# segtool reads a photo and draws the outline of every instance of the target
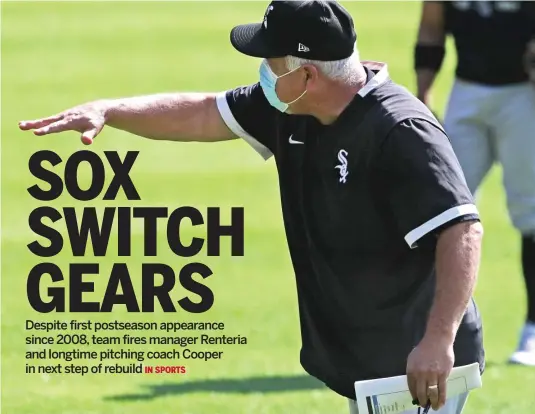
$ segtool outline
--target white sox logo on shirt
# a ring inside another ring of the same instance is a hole
[[[335,169],[339,169],[340,179],[339,177],[339,182],[344,183],[346,183],[348,174],[347,166],[348,164],[346,156],[348,155],[348,151],[341,149],[338,154],[338,159],[340,162],[340,164],[336,166],[335,165]]]

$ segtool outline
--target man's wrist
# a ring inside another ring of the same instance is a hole
[[[423,341],[429,342],[435,344],[439,343],[448,344],[453,344],[456,336],[457,328],[456,326],[438,325],[428,325],[428,326],[424,335]]]
[[[422,93],[424,92],[420,92],[417,94],[417,98],[425,104],[427,104],[426,105],[430,103],[430,95],[428,92]]]
[[[424,93],[419,93],[417,96],[418,99],[423,103],[424,103],[430,110],[432,106],[432,97],[430,92],[429,91]]]
[[[112,116],[113,116],[113,111],[114,107],[111,100],[100,100],[95,103],[98,107],[99,107],[104,118],[106,125],[110,121]]]

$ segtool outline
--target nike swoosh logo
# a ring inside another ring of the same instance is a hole
[[[290,135],[289,139],[289,143],[294,144],[304,144],[304,142],[298,141],[292,139],[293,135],[294,134]]]

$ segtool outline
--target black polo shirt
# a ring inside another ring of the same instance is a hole
[[[535,36],[535,3],[531,1],[444,1],[444,20],[446,32],[452,35],[454,39],[457,53],[456,76],[462,79],[488,85],[500,85],[527,82],[528,76],[524,63],[524,55],[526,51],[528,42]]]
[[[385,65],[379,71],[370,63],[368,67],[368,82],[334,123],[324,127],[313,117],[282,114],[270,106],[258,84],[234,89],[220,95],[217,101],[221,115],[229,128],[252,145],[265,159],[274,156],[277,165],[285,230],[296,278],[302,339],[301,362],[305,369],[339,394],[354,399],[353,381],[405,374],[408,354],[422,337],[434,295],[435,281],[434,267],[436,236],[441,229],[460,220],[478,219],[477,210],[447,136],[426,107],[407,91],[390,80]],[[472,301],[460,327],[454,348],[457,365],[479,362],[483,368],[481,323],[476,306]]]

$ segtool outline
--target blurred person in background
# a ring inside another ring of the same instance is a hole
[[[456,76],[445,114],[444,126],[463,169],[470,190],[475,193],[494,163],[499,162],[503,169],[503,182],[506,192],[509,213],[513,224],[521,234],[521,259],[527,294],[527,314],[516,351],[510,356],[510,362],[535,367],[535,3],[519,1],[424,1],[414,57],[414,63],[417,79],[417,96],[431,108],[431,88],[445,56],[445,39],[448,34],[452,35],[457,53]]]
[[[356,414],[354,381],[407,374],[408,387],[420,406],[431,406],[442,414],[460,414],[468,393],[446,397],[446,380],[453,366],[477,363],[484,370],[484,354],[480,316],[472,295],[478,272],[482,231],[478,212],[446,133],[426,106],[413,95],[390,79],[386,63],[360,61],[356,46],[356,35],[351,15],[335,1],[273,1],[268,7],[261,22],[237,26],[231,31],[230,42],[240,53],[261,59],[258,82],[219,93],[173,93],[90,102],[43,119],[20,122],[20,128],[40,136],[65,131],[80,131],[83,143],[90,144],[106,125],[155,140],[215,142],[241,137],[266,159],[274,156],[278,172],[283,219],[297,285],[302,345],[300,356],[302,367],[348,401],[350,413]]]

